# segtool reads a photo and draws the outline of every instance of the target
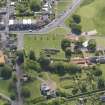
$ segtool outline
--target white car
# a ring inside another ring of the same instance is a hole
[[[29,30],[29,32],[32,32],[32,30]]]

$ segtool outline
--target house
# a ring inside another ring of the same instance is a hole
[[[100,96],[100,101],[105,102],[105,96]]]
[[[32,24],[31,19],[23,19],[23,24],[31,24],[31,22]]]
[[[50,87],[50,85],[46,83],[42,83],[40,89],[41,93],[43,96],[52,97],[56,97],[56,91]]]
[[[105,64],[105,56],[93,56],[95,57],[91,57],[89,58],[91,63],[95,63],[96,65],[96,63]]]
[[[11,2],[10,5],[10,6],[14,6],[15,4],[15,2]]]
[[[5,64],[5,56],[1,50],[0,53],[0,64]]]
[[[79,36],[72,34],[68,34],[65,38],[70,40],[74,42],[74,41],[78,41],[79,40]]]
[[[72,60],[73,65],[74,64],[90,64],[90,62],[88,58],[83,59],[85,58],[75,58],[73,59]],[[86,65],[84,65],[84,66],[85,66]]]
[[[14,20],[9,20],[9,25],[13,25],[14,24]]]

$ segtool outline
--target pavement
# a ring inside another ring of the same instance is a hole
[[[24,47],[24,34],[20,33],[18,33],[17,36],[17,48],[18,50],[22,50]]]
[[[16,85],[17,87],[18,99],[17,105],[23,105],[23,100],[21,96],[21,78],[20,80],[21,76],[20,78],[21,74],[21,69],[19,65],[17,63],[16,65],[16,71],[17,81]]]

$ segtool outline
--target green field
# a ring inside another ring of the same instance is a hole
[[[9,96],[10,94],[9,90],[8,90],[10,82],[10,80],[0,80],[0,93],[4,93],[2,94]]]
[[[58,14],[64,12],[72,2],[74,0],[60,0],[58,1],[57,10]]]
[[[94,37],[90,37],[89,39],[92,38],[90,39],[95,39],[96,40],[97,46],[99,46],[103,48],[104,48],[105,44],[105,37],[103,35],[102,37],[98,36],[92,36]],[[88,39],[88,38],[87,38],[87,39]]]
[[[105,33],[105,12],[104,14],[105,10],[105,0],[84,0],[84,2],[77,11],[76,14],[80,15],[82,20],[81,24],[82,26],[83,31],[88,31],[96,29],[98,31],[99,35],[104,35]],[[66,22],[68,24],[69,19],[67,19]]]
[[[0,100],[0,105],[4,105],[5,103],[5,101],[4,100]]]
[[[65,36],[69,33],[69,30],[66,30],[62,28],[58,28],[53,31],[47,34],[37,35],[34,36],[34,37],[31,35],[25,35],[24,42],[24,46],[27,53],[28,53],[30,49],[33,49],[35,51],[36,55],[40,55],[39,54],[41,51],[41,49],[46,48],[56,48],[60,49],[60,43],[61,41],[64,37]],[[57,55],[61,57],[63,52],[62,53],[62,50],[60,54]]]

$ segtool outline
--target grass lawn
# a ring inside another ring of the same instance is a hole
[[[69,30],[66,30],[62,28],[58,28],[53,31],[45,35],[46,34],[42,35],[37,35],[33,36],[29,35],[25,35],[24,42],[24,46],[27,54],[31,48],[32,49],[35,51],[35,52],[37,56],[38,56],[41,51],[41,49],[46,48],[53,48],[62,49],[60,47],[60,43],[61,41],[64,37],[66,35],[69,33]],[[64,58],[64,55],[62,50],[61,53],[60,53],[56,56],[62,57],[60,58]]]
[[[97,43],[97,46],[99,46],[103,48],[104,48],[105,44],[105,37],[104,37],[92,36],[94,37],[90,37],[89,39],[92,38],[90,39],[95,39]],[[87,39],[88,39],[88,38],[87,38]]]
[[[2,100],[0,100],[0,105],[4,105],[6,101]]]
[[[67,9],[70,4],[70,2],[71,4],[73,0],[59,0],[58,3],[57,8],[57,12],[58,14],[63,12]]]
[[[36,80],[34,80],[34,81],[29,83],[24,86],[25,87],[29,89],[31,93],[31,97],[27,98],[30,99],[34,99],[41,96],[40,91],[40,81]]]
[[[80,7],[77,11],[76,13],[81,16],[82,21],[81,24],[83,28],[83,31],[88,31],[96,29],[100,35],[104,35],[105,33],[105,13],[104,15],[105,7],[105,0],[88,0],[84,1],[84,3],[85,5],[80,6]],[[66,22],[68,24],[69,19],[67,19]],[[87,2],[88,1],[90,2]]]
[[[102,75],[105,80],[105,64],[101,64],[103,65],[100,65],[100,67],[103,73]]]
[[[9,86],[10,80],[0,80],[0,93],[2,93],[8,96],[10,95],[10,91],[9,93],[8,89]]]

